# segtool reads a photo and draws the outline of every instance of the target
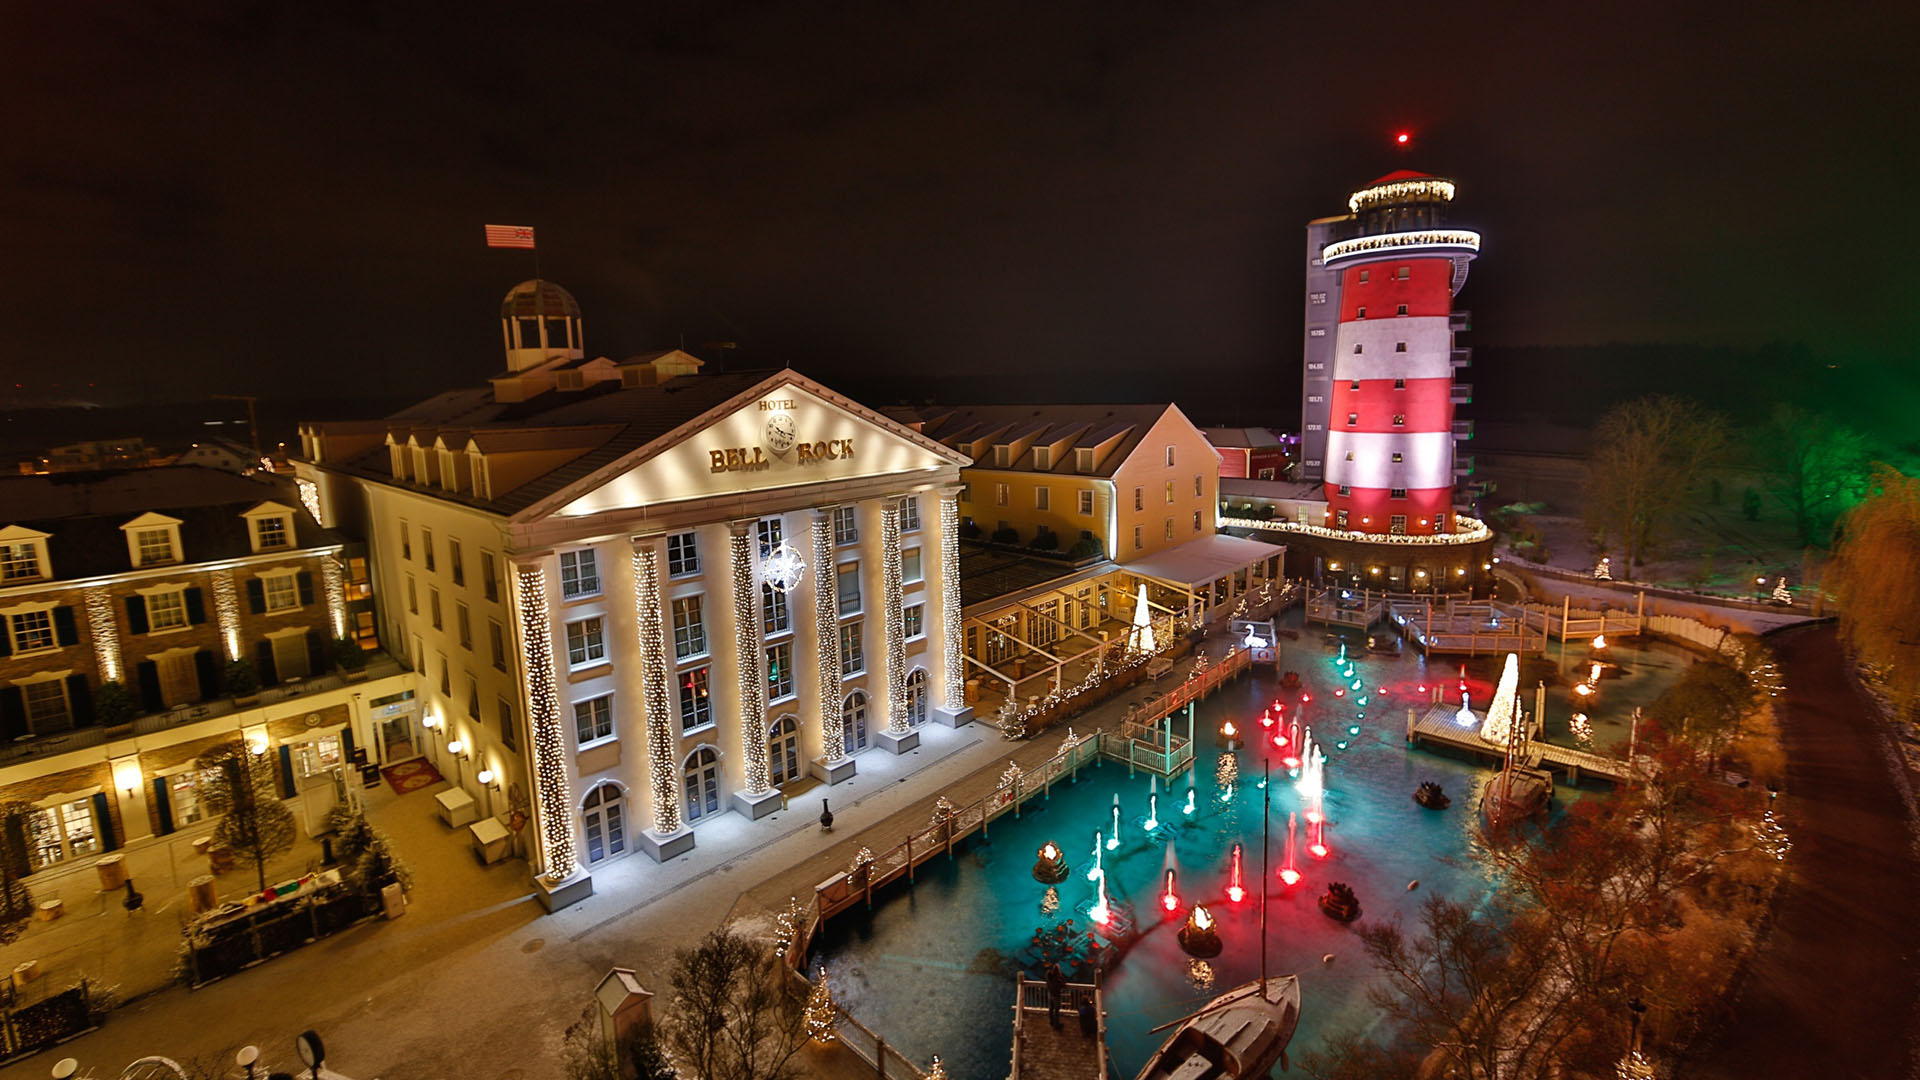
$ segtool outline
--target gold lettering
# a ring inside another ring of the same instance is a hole
[[[754,446],[752,459],[750,463],[750,467],[756,468],[765,467],[768,463],[764,455],[762,448]]]
[[[801,463],[806,463],[811,462],[814,458],[813,446],[805,442],[796,443],[797,461]]]
[[[728,470],[724,452],[720,450],[709,450],[711,462],[711,471],[716,473]]]
[[[849,439],[841,439],[841,453],[843,458],[852,458],[854,454],[853,440]]]

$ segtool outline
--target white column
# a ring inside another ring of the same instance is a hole
[[[963,651],[962,601],[958,545],[959,533],[958,491],[941,491],[939,498],[939,604],[936,616],[941,637],[941,656],[938,686],[943,699],[933,710],[934,717],[943,724],[958,727],[971,721],[973,714],[964,697],[965,666]]]
[[[830,785],[855,776],[854,761],[847,753],[842,726],[843,689],[842,685],[835,549],[832,528],[833,506],[815,508],[811,522],[812,562],[815,602],[815,626],[818,690],[823,756],[812,768],[814,775]]]
[[[887,725],[881,733],[881,742],[896,753],[903,753],[918,746],[920,735],[909,726],[905,696],[906,673],[903,616],[903,577],[900,544],[899,504],[895,499],[888,499],[881,506],[881,529],[883,657],[884,670],[876,684],[885,688]]]
[[[638,833],[642,849],[659,862],[694,848],[694,832],[684,824],[681,802],[674,704],[665,653],[660,582],[659,540],[635,540],[632,554],[637,643],[641,665],[645,742],[651,788],[652,827]]]
[[[766,706],[766,685],[763,674],[759,585],[752,519],[730,522],[729,545],[737,695],[741,728],[739,735],[744,764],[744,789],[733,794],[734,809],[755,819],[779,809],[782,795],[769,784]]]
[[[550,913],[592,895],[591,879],[577,861],[574,831],[574,812],[564,734],[561,725],[544,570],[537,563],[516,563],[515,596],[520,623],[528,697],[528,717],[533,803],[538,830],[535,856],[537,895]]]

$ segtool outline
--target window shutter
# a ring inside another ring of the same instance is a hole
[[[201,649],[194,654],[194,661],[201,700],[212,700],[220,697],[220,673],[215,654],[209,650]]]
[[[306,641],[309,658],[309,674],[316,677],[327,670],[328,650],[324,639],[318,629],[309,628],[306,634]]]
[[[23,691],[17,686],[0,687],[0,735],[10,740],[24,736],[29,734],[24,703]]]
[[[272,640],[262,639],[256,643],[255,652],[256,660],[255,664],[259,682],[262,687],[276,685],[279,681]]]
[[[201,588],[196,587],[184,589],[184,601],[187,617],[190,624],[197,625],[204,623],[206,618]]]
[[[97,722],[92,702],[90,682],[85,674],[73,674],[66,678],[66,687],[71,715],[76,727],[92,726]]]
[[[9,617],[0,615],[0,658],[11,654],[11,636],[9,630]]]
[[[71,646],[78,643],[78,636],[72,607],[63,605],[52,610],[52,619],[56,633],[57,643],[62,646]]]
[[[130,634],[143,635],[149,632],[146,604],[143,596],[129,595],[125,599]]]
[[[0,831],[4,832],[5,844],[0,846],[0,857],[8,860],[10,869],[15,880],[26,877],[33,871],[27,859],[31,846],[27,840],[26,815],[23,811],[7,814],[4,822],[0,822]]]
[[[314,590],[312,573],[306,570],[302,570],[297,573],[296,578],[299,601],[303,606],[310,605],[314,602]]]
[[[137,664],[137,680],[142,703],[146,712],[153,713],[164,711],[165,706],[161,691],[156,661],[148,660]]]
[[[363,758],[356,757],[356,745],[352,725],[350,721],[341,731],[343,759],[351,764],[364,764]]]
[[[109,801],[105,792],[94,793],[92,798],[94,814],[98,831],[102,842],[102,851],[113,851],[119,847],[112,821]]]
[[[158,814],[158,835],[168,835],[174,831],[169,795],[167,777],[154,777],[152,781],[153,794],[151,800]]]
[[[281,794],[283,798],[291,798],[297,793],[292,762],[291,745],[282,744],[279,748]]]
[[[264,614],[265,607],[264,585],[258,577],[246,579],[246,587],[249,609],[252,614]]]

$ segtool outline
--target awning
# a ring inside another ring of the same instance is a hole
[[[1192,540],[1144,558],[1127,563],[1122,567],[1125,571],[1171,584],[1193,588],[1283,553],[1285,546],[1223,534],[1217,534]]]

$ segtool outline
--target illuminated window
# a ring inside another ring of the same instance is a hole
[[[1410,267],[1404,265],[1396,267],[1395,275],[1397,280],[1408,280],[1410,277]]]
[[[792,669],[792,643],[782,642],[765,649],[765,658],[770,702],[792,697],[795,693],[794,675]]]
[[[1390,488],[1390,499],[1403,499],[1407,498],[1407,489],[1403,488]]]
[[[903,607],[903,636],[909,640],[922,637],[925,633],[924,622],[924,604],[914,604]]]
[[[278,574],[261,577],[266,612],[274,612],[290,610],[300,606],[296,574]],[[434,594],[435,606],[435,625],[438,626],[437,589]]]
[[[1164,502],[1171,505],[1175,500],[1175,486],[1173,481],[1170,480],[1165,482],[1164,489]]]
[[[34,869],[40,869],[69,859],[93,854],[102,849],[92,812],[92,798],[84,797],[43,809],[31,810],[24,814],[30,861]]]
[[[0,581],[32,580],[40,577],[38,544],[33,541],[17,541],[0,545]]]
[[[774,517],[762,519],[756,523],[756,527],[760,558],[764,559],[771,555],[778,547],[783,539],[782,519]]]
[[[1393,425],[1397,427],[1406,426],[1405,414],[1394,414],[1393,419]]]
[[[1090,516],[1094,514],[1094,492],[1089,489],[1084,489],[1077,492],[1078,512],[1084,516]]]
[[[1354,451],[1347,451],[1345,454],[1345,460],[1349,462],[1354,460]],[[1396,454],[1394,459],[1398,460],[1398,455]]]
[[[138,551],[138,566],[158,565],[173,562],[176,558],[173,545],[173,529],[164,528],[136,530],[136,543]]]
[[[791,630],[789,609],[786,593],[763,583],[762,590],[763,634],[770,636],[785,633]]]
[[[1446,515],[1442,513],[1436,515],[1434,520],[1436,532],[1446,532]]]
[[[1403,454],[1400,452],[1393,452],[1391,456],[1391,461],[1394,463],[1401,463],[1403,460]],[[1351,452],[1349,451],[1348,460],[1352,460]]]
[[[906,585],[924,581],[923,561],[920,548],[911,548],[903,551],[901,555],[902,567],[902,580]]]
[[[1336,527],[1343,529],[1348,528],[1348,512],[1343,509],[1336,511]]]
[[[713,722],[710,694],[710,668],[704,665],[681,672],[679,676],[679,712],[682,734],[708,725]]]
[[[1010,490],[1008,485],[1004,483],[996,483],[995,488],[995,505],[1003,507],[1009,505],[1010,499]]]
[[[1164,520],[1163,535],[1164,539],[1170,541],[1174,538],[1174,519],[1170,517]]]
[[[574,703],[573,708],[578,743],[582,746],[613,737],[612,698],[610,694]]]
[[[148,595],[146,601],[149,632],[183,627],[189,624],[182,590],[172,590],[165,592]]]
[[[1407,519],[1405,515],[1392,515],[1390,519],[1390,526],[1389,531],[1393,534],[1406,534]]]
[[[701,571],[695,532],[683,532],[668,536],[667,541],[668,567],[670,576],[679,577],[697,574]]]
[[[254,519],[256,550],[284,549],[291,546],[291,541],[288,518],[284,514]]]
[[[1349,413],[1347,420],[1347,424],[1350,426],[1356,426],[1358,422],[1358,413]]]
[[[701,595],[695,595],[673,599],[671,604],[674,645],[675,659],[684,659],[707,652],[707,644],[704,631]]]

